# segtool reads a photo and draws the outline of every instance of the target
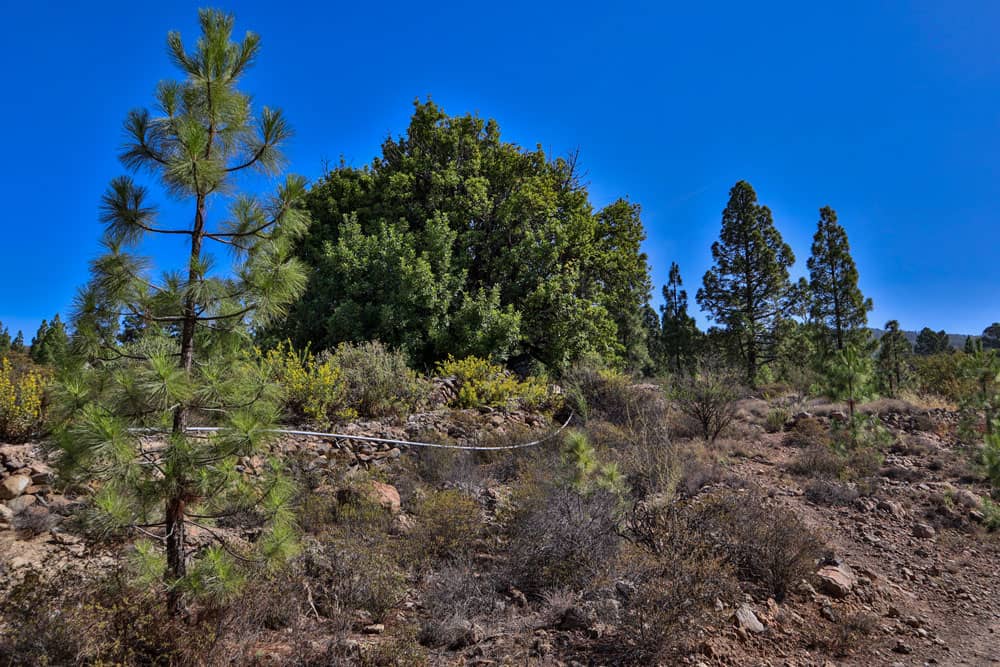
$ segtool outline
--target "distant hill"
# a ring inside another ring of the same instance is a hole
[[[949,341],[949,345],[955,349],[962,350],[964,347],[966,338],[971,334],[966,334],[948,333]],[[915,345],[918,334],[918,331],[902,331],[911,344]],[[885,330],[873,328],[871,330],[873,336],[876,340],[880,339],[885,332]],[[978,335],[972,335],[973,340],[977,340],[981,337]]]

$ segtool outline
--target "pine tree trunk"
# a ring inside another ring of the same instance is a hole
[[[186,575],[185,542],[185,487],[188,481],[176,478],[173,482],[174,494],[167,500],[165,513],[167,536],[166,541],[167,561],[168,609],[172,616],[180,612],[180,596],[175,583]],[[194,296],[185,296],[181,333],[179,366],[190,376],[194,360],[194,339],[198,316]],[[197,266],[199,262],[205,218],[205,195],[198,193],[196,200],[195,222],[192,232],[189,263],[188,286],[192,285],[200,278]],[[187,406],[181,404],[174,410],[172,431],[174,437],[184,436],[187,424]]]

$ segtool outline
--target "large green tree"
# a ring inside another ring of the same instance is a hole
[[[747,181],[740,181],[731,188],[729,202],[723,212],[720,239],[712,245],[713,266],[704,274],[702,287],[697,294],[697,301],[713,320],[723,326],[735,343],[746,370],[746,381],[752,386],[756,385],[758,369],[774,360],[780,323],[793,308],[795,292],[789,278],[789,268],[794,262],[794,254],[775,227],[770,209],[758,203],[757,194]]]
[[[309,221],[298,205],[305,191],[304,180],[289,176],[267,199],[236,192],[237,178],[248,171],[276,176],[283,161],[279,148],[291,132],[279,111],[265,107],[255,114],[250,97],[236,87],[257,56],[260,38],[250,31],[238,42],[231,41],[234,17],[209,9],[199,13],[202,34],[193,52],[186,49],[178,32],[168,34],[168,52],[184,79],[160,82],[155,93],[159,116],[142,109],[130,112],[124,124],[128,140],[120,159],[128,169],[156,174],[165,192],[190,206],[190,215],[159,221],[149,190],[129,176],[115,177],[102,200],[106,253],[93,262],[93,279],[79,301],[81,327],[91,326],[94,313],[114,308],[148,322],[133,342],[117,346],[109,332],[80,338],[91,360],[61,384],[59,442],[67,472],[96,482],[93,503],[97,524],[111,531],[145,535],[148,540],[137,542],[137,563],[150,578],[164,576],[170,609],[178,613],[186,592],[226,597],[239,581],[239,564],[272,562],[286,556],[295,544],[288,499],[292,490],[277,468],[258,477],[239,472],[237,458],[263,452],[276,414],[274,383],[248,353],[249,326],[266,324],[300,293],[306,281],[303,265],[291,255],[293,242]],[[251,547],[219,542],[209,547],[193,545],[187,538],[189,525],[218,537],[215,520],[252,507],[266,526]],[[166,235],[184,241],[187,257],[181,269],[153,276],[148,261],[130,252],[146,236]],[[213,244],[234,258],[229,272],[215,266],[206,244]],[[187,427],[206,423],[223,427],[217,434],[191,433]],[[164,430],[159,442],[149,442],[137,429]]]
[[[836,213],[831,207],[823,207],[820,211],[820,217],[808,261],[809,277],[810,309],[811,317],[823,334],[823,344],[826,349],[842,350],[848,344],[864,345],[869,336],[867,328],[867,314],[873,307],[872,300],[864,297],[858,286],[858,271],[851,255],[846,230],[838,223]]]
[[[638,206],[623,199],[595,211],[577,170],[575,157],[551,159],[540,147],[531,151],[502,140],[498,123],[472,115],[450,116],[430,101],[417,103],[405,135],[385,140],[380,156],[362,169],[341,165],[329,172],[309,193],[308,206],[315,223],[298,251],[313,269],[309,287],[284,323],[270,334],[321,350],[343,341],[377,340],[406,350],[415,364],[427,366],[448,355],[476,354],[513,362],[533,360],[557,369],[582,354],[595,353],[623,365],[640,366],[648,356],[641,312],[650,290],[646,258],[639,248],[644,236]]]
[[[918,334],[914,348],[914,353],[920,356],[926,356],[946,352],[952,349],[950,345],[948,334],[943,330],[935,332],[928,327],[924,327]]]

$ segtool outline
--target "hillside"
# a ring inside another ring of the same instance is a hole
[[[691,437],[684,422],[667,424],[648,385],[627,390],[647,417],[641,427],[606,403],[584,425],[599,460],[617,462],[629,482],[629,509],[614,529],[602,494],[576,497],[549,484],[561,468],[562,435],[525,451],[473,453],[339,442],[301,436],[282,439],[272,450],[304,483],[303,549],[290,571],[275,582],[255,582],[226,613],[199,606],[189,610],[199,622],[185,627],[186,646],[172,649],[177,663],[277,665],[641,665],[983,665],[1000,663],[1000,581],[996,569],[1000,543],[986,528],[988,488],[972,472],[955,438],[956,413],[889,400],[865,406],[888,430],[878,459],[851,459],[848,469],[820,453],[842,406],[815,401],[805,404],[749,399],[740,402],[738,418],[713,446]],[[129,546],[97,539],[71,517],[78,500],[71,487],[54,486],[50,466],[35,444],[0,447],[7,499],[0,531],[0,589],[4,594],[0,655],[5,664],[31,664],[63,655],[120,656],[124,640],[134,660],[167,646],[156,602],[139,596],[119,609],[131,620],[119,630],[101,601],[120,584],[97,573],[127,561]],[[412,415],[403,422],[366,422],[341,426],[344,433],[481,445],[510,444],[556,430],[557,424],[535,414],[443,410]],[[668,506],[656,470],[679,465]],[[106,640],[74,635],[72,628],[107,622]],[[249,534],[221,522],[217,528],[237,543]],[[198,629],[206,622],[219,625],[221,636],[211,640]],[[649,444],[668,425],[673,435],[670,445]],[[775,430],[774,412],[793,416]],[[247,470],[260,470],[264,460],[244,460]],[[205,529],[191,532],[196,543],[209,536]]]

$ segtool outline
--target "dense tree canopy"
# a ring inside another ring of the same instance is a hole
[[[713,267],[704,274],[703,287],[697,292],[697,301],[713,320],[723,326],[735,342],[746,370],[746,380],[752,386],[756,384],[758,368],[774,360],[779,325],[794,306],[796,293],[789,279],[789,268],[794,262],[794,255],[774,225],[770,209],[758,203],[757,196],[751,185],[745,181],[740,181],[731,189],[729,201],[723,212],[720,239],[712,245]]]
[[[890,397],[897,397],[907,379],[908,370],[907,359],[912,353],[912,346],[901,329],[897,320],[889,320],[885,326],[885,331],[879,341],[879,346],[876,358],[876,364],[877,378],[880,390]]]
[[[983,348],[986,349],[1000,349],[1000,323],[995,322],[984,329],[980,340]]]
[[[943,330],[935,332],[928,327],[924,327],[918,334],[914,348],[914,353],[921,356],[925,356],[949,351],[951,348],[948,334]]]
[[[550,159],[540,147],[530,151],[502,140],[498,123],[471,115],[450,116],[430,101],[417,104],[405,136],[385,140],[381,155],[362,169],[341,165],[327,174],[309,193],[308,206],[315,223],[300,248],[300,255],[313,269],[309,287],[284,324],[270,334],[323,349],[341,342],[375,339],[406,349],[415,363],[426,366],[450,354],[488,356],[498,360],[535,360],[555,369],[588,352],[636,369],[649,361],[641,312],[651,287],[645,255],[639,250],[644,234],[637,204],[621,199],[595,212],[577,169],[575,157]]]

